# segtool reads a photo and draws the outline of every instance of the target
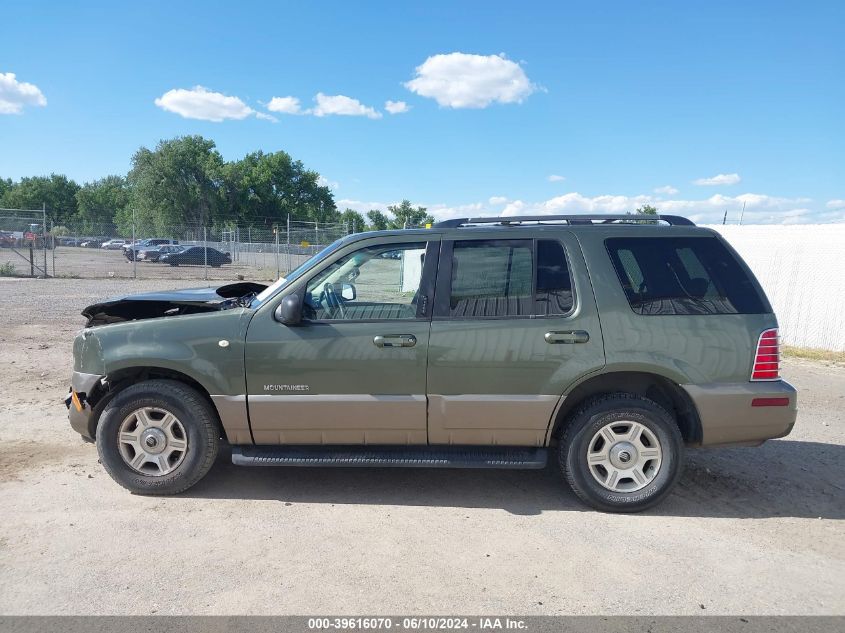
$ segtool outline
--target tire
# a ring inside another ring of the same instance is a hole
[[[96,432],[96,442],[100,460],[108,473],[117,483],[134,493],[150,495],[170,495],[182,492],[193,486],[205,476],[213,464],[219,450],[219,436],[216,411],[195,389],[176,381],[168,380],[150,380],[133,385],[120,392],[108,403],[101,416]],[[152,438],[157,454],[136,450]],[[129,442],[119,441],[129,437],[138,439]],[[131,465],[129,461],[138,462],[138,468]],[[181,446],[184,442],[185,450],[176,450]],[[143,416],[147,424],[140,422]],[[174,423],[168,415],[176,419]]]
[[[647,398],[625,393],[614,393],[591,399],[578,409],[569,419],[559,445],[559,464],[565,478],[576,495],[585,503],[599,510],[609,512],[637,512],[655,506],[669,494],[681,473],[684,456],[683,440],[675,420],[664,408]],[[628,442],[634,432],[636,439]]]

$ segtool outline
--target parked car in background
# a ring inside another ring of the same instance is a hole
[[[130,242],[123,247],[123,255],[130,261],[132,261],[140,250],[147,248],[154,248],[165,245],[178,245],[180,241],[176,240],[159,238],[148,238],[136,242],[133,244]]]
[[[15,238],[14,233],[7,231],[0,231],[0,247],[8,248],[15,246]]]
[[[186,249],[186,246],[173,244],[168,244],[155,247],[150,246],[137,251],[137,261],[158,262],[161,256],[180,252]]]
[[[90,238],[80,237],[61,237],[56,239],[59,246],[75,247],[79,247],[84,242]]]
[[[213,248],[209,247],[192,246],[175,253],[161,255],[159,261],[173,266],[186,265],[202,265],[206,264],[213,267],[219,267],[224,264],[230,264],[232,260],[228,252],[225,253]]]
[[[109,250],[120,250],[126,245],[131,243],[131,241],[122,238],[118,238],[109,240],[101,244],[101,248]]]
[[[90,248],[100,248],[104,242],[108,242],[110,238],[106,237],[92,237],[84,240],[80,245],[81,247]]]

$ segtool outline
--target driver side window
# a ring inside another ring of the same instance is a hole
[[[417,315],[417,307],[426,245],[425,241],[416,243],[382,245],[363,248],[338,260],[316,275],[307,283],[302,316],[311,321],[336,320],[383,320],[414,319]]]

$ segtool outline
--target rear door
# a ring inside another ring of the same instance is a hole
[[[502,445],[544,445],[552,417],[567,386],[585,374],[605,365],[602,335],[593,292],[577,240],[570,232],[544,232],[541,237],[478,238],[444,241],[442,245],[430,339],[428,371],[429,424],[428,439],[431,444]]]

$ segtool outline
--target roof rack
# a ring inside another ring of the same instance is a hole
[[[683,216],[667,215],[646,215],[640,214],[632,215],[584,214],[578,215],[547,215],[525,216],[508,216],[473,218],[461,218],[442,221],[434,224],[433,228],[455,228],[467,225],[494,224],[505,226],[519,225],[525,222],[549,223],[556,222],[565,222],[570,225],[617,224],[640,224],[644,221],[662,221],[673,226],[696,226],[693,222]]]

